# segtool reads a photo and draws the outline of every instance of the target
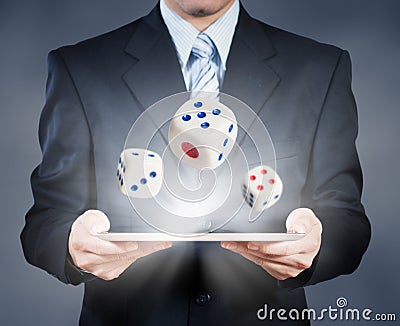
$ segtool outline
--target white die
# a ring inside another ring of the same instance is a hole
[[[261,211],[274,205],[281,197],[283,189],[282,181],[279,176],[271,167],[264,165],[258,166],[248,171],[244,176],[242,182],[242,193],[247,203],[256,211]]]
[[[213,169],[223,163],[231,151],[236,140],[238,130],[236,118],[233,112],[227,107],[215,99],[197,98],[185,102],[177,111],[171,121],[168,132],[169,146],[174,154],[178,159],[191,166],[198,169],[208,168]]]
[[[137,148],[128,148],[121,153],[118,164],[117,175],[117,181],[119,189],[124,195],[135,198],[148,198],[155,197],[159,192],[161,188],[163,179],[163,165],[161,157],[156,153],[147,149]]]

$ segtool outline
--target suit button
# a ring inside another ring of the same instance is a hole
[[[209,294],[200,294],[196,297],[196,301],[198,305],[203,306],[204,306],[210,302],[211,298]]]

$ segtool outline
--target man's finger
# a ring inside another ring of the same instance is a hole
[[[242,252],[240,251],[240,247],[235,248],[237,249],[229,249],[230,250],[240,255],[250,261],[260,266],[261,267],[272,276],[280,280],[283,280],[291,276],[285,275],[284,271],[291,272],[293,276],[294,275],[298,272],[297,271],[289,266],[285,266],[279,263],[271,262],[267,260],[265,260],[248,252]]]
[[[304,238],[296,241],[291,241],[269,242],[248,242],[247,249],[253,252],[259,252],[264,255],[273,257],[276,256],[288,256],[296,254],[301,254],[306,252],[304,245],[305,243]]]
[[[132,252],[127,253],[124,255],[121,254],[120,259],[116,259],[113,255],[97,255],[93,253],[88,252],[86,253],[82,253],[75,258],[75,264],[79,267],[91,273],[100,269],[106,271],[114,269],[123,264],[129,263],[129,264],[133,263],[136,259],[136,255]]]
[[[170,242],[134,242],[138,245],[135,250],[119,252],[115,254],[106,255],[105,257],[107,260],[116,262],[117,261],[132,260],[136,260],[143,257],[164,249],[170,248],[173,244]]]
[[[107,273],[126,264],[128,266],[133,263],[138,259],[160,250],[166,249],[172,246],[172,242],[159,242],[145,243],[141,242],[136,250],[123,252],[117,254],[101,255],[96,254],[92,252],[88,252],[82,253],[78,256],[75,262],[77,266],[90,272],[97,276],[101,274]]]
[[[172,246],[172,242],[141,242],[139,243],[138,254],[138,258],[140,258],[156,252],[159,251],[170,248]]]
[[[98,210],[88,210],[77,218],[72,227],[81,227],[85,229],[89,233],[94,235],[101,232],[107,232],[110,228],[110,223],[108,217],[102,212]]]
[[[249,252],[246,253],[260,258],[267,262],[289,267],[301,270],[304,270],[310,268],[312,264],[313,260],[311,259],[313,255],[307,254],[297,254],[289,256],[263,257],[249,251]]]
[[[283,257],[301,254],[306,254],[314,251],[318,249],[318,241],[314,241],[314,233],[318,231],[314,230],[309,234],[301,239],[294,241],[268,242],[222,242],[221,244],[224,248],[232,250],[239,250],[242,252],[248,252],[252,254],[263,258],[274,259],[277,257]]]
[[[302,238],[298,240],[293,241],[271,242],[247,242],[247,248],[252,251],[258,251],[266,256],[270,257],[279,256],[289,256],[299,254],[305,254],[317,251],[319,250],[321,235],[321,233],[319,229],[315,227],[311,232]]]
[[[308,233],[316,223],[320,222],[311,209],[305,208],[299,208],[292,211],[289,215],[286,220],[286,227],[288,232],[301,233]]]
[[[88,238],[81,238],[75,241],[72,246],[76,249],[82,251],[89,252],[93,253],[97,255],[116,255],[128,252],[138,250],[138,242],[115,242],[107,241],[100,239],[95,236],[91,236]]]
[[[285,256],[289,256],[303,253],[303,245],[301,244],[297,246],[292,246],[292,242],[296,242],[301,240],[295,241],[269,242],[234,242],[224,243],[223,247],[231,250],[243,252],[247,252],[253,255],[263,258],[268,258],[273,259],[276,257]]]

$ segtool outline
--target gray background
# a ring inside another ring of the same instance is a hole
[[[63,2],[51,0],[19,0],[9,1],[1,0],[0,7],[0,177],[1,182],[0,193],[1,225],[0,248],[1,265],[0,274],[0,323],[4,325],[73,325],[77,323],[82,297],[83,287],[66,286],[42,271],[27,264],[24,259],[19,241],[19,234],[24,222],[24,214],[32,203],[29,181],[30,171],[41,161],[37,137],[38,118],[43,104],[46,73],[46,54],[53,48],[78,41],[113,29],[147,13],[156,1],[112,0],[72,0]],[[398,295],[400,289],[398,275],[400,266],[398,250],[400,243],[397,209],[400,158],[399,149],[399,134],[400,68],[399,61],[400,0],[337,0],[333,1],[313,0],[279,0],[257,1],[245,0],[244,5],[252,15],[271,24],[327,43],[331,43],[349,50],[353,61],[353,86],[359,109],[360,131],[357,143],[365,178],[363,200],[373,227],[372,242],[359,269],[352,276],[344,276],[307,289],[309,305],[315,308],[334,306],[338,296],[346,297],[350,306],[362,308],[368,307],[377,312],[395,312],[400,319]]]

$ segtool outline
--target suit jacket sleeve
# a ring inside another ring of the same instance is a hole
[[[94,174],[91,137],[86,118],[77,90],[59,51],[52,51],[48,57],[49,72],[46,90],[46,103],[41,115],[39,130],[39,139],[43,156],[42,162],[32,173],[31,182],[34,199],[34,205],[27,214],[25,226],[21,234],[21,239],[24,253],[28,262],[47,271],[65,283],[71,282],[76,284],[84,280],[88,277],[80,273],[68,263],[68,239],[71,226],[75,219],[87,209],[95,207],[96,203]]]
[[[321,248],[310,269],[303,272],[297,277],[278,283],[283,287],[295,287],[318,283],[340,275],[352,273],[358,266],[364,253],[368,246],[371,234],[370,224],[366,216],[360,200],[362,188],[362,175],[355,144],[358,131],[357,111],[351,87],[351,62],[348,54],[345,50],[340,56],[327,93],[325,99],[314,138],[313,146],[309,164],[307,182],[302,195],[302,206],[312,208],[317,216],[321,221],[323,228]]]

